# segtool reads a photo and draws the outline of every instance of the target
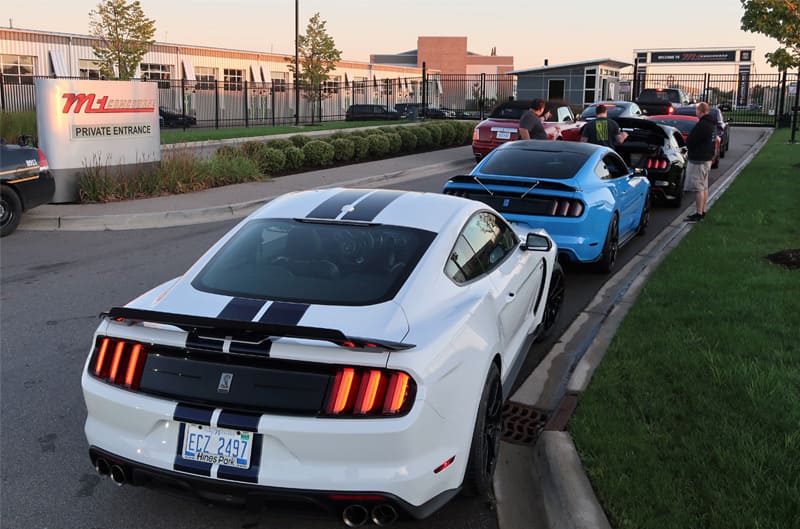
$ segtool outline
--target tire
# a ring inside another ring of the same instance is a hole
[[[546,340],[552,333],[563,305],[565,290],[565,275],[562,267],[557,261],[551,276],[547,299],[545,303],[544,314],[540,329],[534,341],[537,343]]]
[[[475,497],[488,495],[492,488],[493,477],[498,457],[499,444],[502,432],[502,416],[503,400],[499,369],[496,364],[492,363],[486,378],[475,423],[467,467],[461,493],[465,496]]]
[[[683,202],[683,197],[685,193],[684,189],[685,187],[686,173],[686,169],[684,168],[678,187],[679,193],[677,197],[666,201],[668,206],[676,209],[681,207]]]
[[[10,187],[6,185],[0,185],[0,237],[4,237],[14,232],[20,221],[22,213],[22,204],[16,192]]]
[[[604,273],[612,273],[617,256],[619,239],[618,218],[615,213],[609,226],[600,259],[596,263],[598,271]]]
[[[649,192],[645,199],[645,200],[637,229],[636,235],[641,236],[645,235],[647,227],[649,223],[650,213],[650,197]]]

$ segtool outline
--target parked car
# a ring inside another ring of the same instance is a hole
[[[233,228],[183,274],[102,315],[83,370],[82,385],[87,411],[85,429],[92,465],[115,482],[139,485],[167,482],[206,498],[232,502],[279,496],[309,501],[337,510],[351,528],[372,520],[379,525],[389,525],[401,511],[419,519],[431,514],[461,490],[484,495],[491,489],[502,429],[502,407],[532,340],[551,330],[563,301],[564,279],[551,238],[539,228],[515,227],[480,202],[439,194],[367,189],[326,189],[287,194],[272,201]]]
[[[676,114],[671,115],[657,116],[650,116],[649,120],[660,124],[674,127],[680,131],[685,140],[699,120],[696,115]],[[721,156],[721,145],[719,137],[715,137],[715,147],[711,168],[717,168],[719,164],[719,160]]]
[[[473,133],[472,150],[477,161],[479,161],[494,149],[505,142],[519,140],[519,121],[523,113],[529,109],[530,101],[510,101],[499,104],[492,112],[488,118],[480,122],[475,128]],[[550,112],[550,118],[543,122],[544,128],[550,140],[560,140],[565,132],[572,129],[579,130],[581,125],[576,123],[574,114],[568,104],[561,102],[547,102],[545,111]]]
[[[723,102],[718,105],[719,110],[724,111],[731,111],[732,109],[732,105],[728,102]]]
[[[196,125],[197,121],[195,117],[184,114],[180,112],[174,111],[166,107],[160,106],[159,109],[160,125],[166,128],[190,127]]]
[[[596,119],[596,109],[598,105],[602,104],[608,108],[607,114],[609,118],[615,119],[619,117],[642,118],[643,114],[637,103],[625,101],[605,101],[595,103],[585,108],[578,118],[582,125],[586,122]],[[562,132],[562,139],[569,141],[580,141],[582,127],[569,129]]]
[[[638,97],[635,101],[639,106],[644,114],[651,115],[661,115],[674,113],[677,108],[690,105],[692,102],[687,94],[681,88],[646,88],[641,91]]]
[[[720,120],[723,124],[720,131],[718,128],[720,142],[719,149],[719,154],[716,160],[718,164],[718,158],[724,158],[726,153],[729,149],[730,145],[730,128],[729,123],[725,120],[722,108],[718,107],[717,108],[711,107],[710,110],[719,124]],[[676,115],[681,115],[696,116],[696,106],[693,105],[688,107],[683,107],[676,110]]]
[[[440,119],[455,119],[457,116],[457,111],[450,109],[430,106],[419,103],[397,103],[394,108],[401,114],[401,118],[415,119],[419,118]]]
[[[540,227],[546,230],[557,244],[559,254],[573,262],[594,263],[603,272],[614,270],[618,248],[638,233],[643,233],[648,225],[650,208],[649,191],[650,185],[642,170],[629,168],[620,155],[607,147],[580,142],[554,142],[539,140],[523,140],[504,144],[494,150],[467,175],[454,177],[445,184],[443,192],[483,202],[503,215],[507,220],[527,228]]]
[[[366,104],[351,105],[347,110],[345,117],[346,121],[384,120],[397,120],[401,117],[399,112],[393,108],[384,105]]]
[[[3,142],[0,146],[0,237],[4,237],[14,232],[19,224],[23,212],[39,205],[47,203],[52,199],[55,189],[55,182],[49,170],[49,165],[43,150],[25,145],[8,145]]]

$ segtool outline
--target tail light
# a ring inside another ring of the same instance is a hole
[[[89,367],[90,373],[94,376],[111,384],[125,387],[134,390],[138,389],[147,355],[142,344],[113,338],[103,337],[98,340]]]
[[[549,213],[550,216],[566,217],[580,217],[584,211],[584,206],[582,201],[574,199],[560,198],[554,198]]]
[[[660,169],[662,170],[667,168],[669,164],[668,160],[663,158],[651,158],[647,160],[646,167],[648,169]]]
[[[416,385],[408,374],[398,371],[345,367],[338,370],[325,404],[325,412],[328,416],[345,417],[365,417],[398,416],[408,412],[413,402],[413,397],[416,391]]]
[[[475,141],[479,140],[480,138],[480,136],[479,129],[476,127],[473,132],[472,140]]]
[[[668,114],[673,114],[675,112],[675,108],[674,107],[670,105],[668,108]]]
[[[49,170],[49,163],[44,153],[41,149],[38,149],[38,154],[39,164],[40,170],[44,171]]]

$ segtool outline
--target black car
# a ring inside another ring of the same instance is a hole
[[[621,155],[630,168],[647,169],[647,176],[651,184],[650,191],[654,199],[658,199],[673,207],[680,207],[683,199],[686,170],[686,157],[687,149],[682,133],[677,129],[671,126],[658,124],[647,119],[616,117],[615,120],[628,135],[623,143],[614,148]]]
[[[718,131],[720,137],[719,158],[724,158],[726,152],[729,148],[730,138],[730,128],[729,124],[725,119],[723,113],[722,105],[710,108],[710,112],[717,122],[722,122],[721,130]],[[675,115],[687,115],[696,116],[696,105],[686,107],[676,109]]]
[[[618,118],[638,118],[642,116],[643,112],[637,103],[626,101],[603,101],[591,105],[582,111],[578,119],[585,121],[596,119],[596,107],[600,104],[604,105],[607,109],[608,117],[616,120]]]
[[[400,113],[393,108],[384,105],[368,104],[357,104],[351,106],[347,109],[345,117],[346,121],[382,120],[400,120]]]
[[[194,116],[190,116],[170,109],[166,107],[160,106],[159,109],[159,122],[161,126],[168,128],[189,127],[197,124],[197,120]]]
[[[42,150],[34,147],[14,145],[7,145],[4,143],[0,145],[0,238],[12,233],[17,227],[20,221],[22,213],[34,207],[48,202],[52,199],[55,189],[54,180],[50,172],[47,160]]]

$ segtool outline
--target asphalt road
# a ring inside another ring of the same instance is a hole
[[[173,228],[106,232],[53,232],[19,231],[0,245],[0,414],[0,525],[4,529],[160,529],[231,528],[254,529],[271,527],[312,529],[344,526],[337,518],[310,508],[271,508],[256,512],[209,505],[167,492],[133,487],[117,488],[111,481],[99,479],[89,462],[83,430],[85,411],[80,388],[80,377],[99,313],[114,305],[121,305],[160,282],[180,274],[236,221]],[[421,522],[399,521],[396,527],[496,529],[498,520],[490,504],[459,497],[429,519]],[[580,267],[567,267],[567,299],[555,336],[559,335],[602,286],[607,277]],[[648,235],[636,238],[620,251],[620,267],[645,246],[648,241],[683,211],[654,207]],[[735,129],[729,153],[712,175],[712,180],[725,172],[758,138],[757,130]],[[449,173],[430,178],[393,183],[385,182],[383,186],[439,192]],[[525,364],[520,381],[532,371],[553,342],[534,345]]]

